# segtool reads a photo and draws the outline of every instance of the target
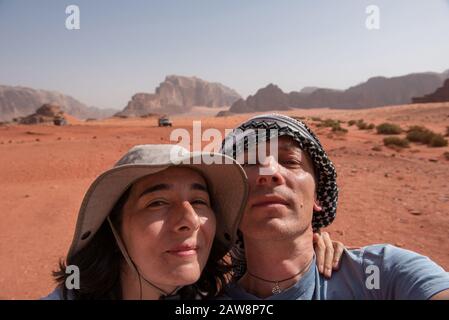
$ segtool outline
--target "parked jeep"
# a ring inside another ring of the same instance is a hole
[[[158,125],[159,127],[163,127],[167,126],[172,127],[172,123],[169,119],[168,117],[160,117],[158,121]]]

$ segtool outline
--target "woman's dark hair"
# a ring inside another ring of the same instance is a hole
[[[60,259],[58,270],[53,272],[53,276],[62,292],[63,299],[86,300],[122,300],[122,290],[120,278],[121,270],[124,258],[117,244],[107,220],[105,220],[88,244],[66,261]],[[228,252],[227,248],[214,238],[214,240],[208,260],[199,280],[194,284],[182,287],[177,293],[181,299],[195,299],[199,297],[205,299],[217,296],[228,280],[227,276],[232,269],[230,264],[226,258]],[[110,218],[116,229],[121,230],[123,208],[130,194],[131,186],[122,195],[116,203],[110,214]],[[66,273],[67,265],[74,265],[78,267],[80,272],[80,289],[68,290],[65,284],[67,279],[71,275]]]

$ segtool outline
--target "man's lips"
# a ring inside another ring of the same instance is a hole
[[[281,205],[288,206],[289,204],[285,199],[279,196],[265,196],[267,197],[260,198],[253,202],[252,207],[261,207],[277,205]]]
[[[168,253],[177,256],[182,257],[196,255],[199,248],[197,245],[182,244],[172,248],[166,251]]]

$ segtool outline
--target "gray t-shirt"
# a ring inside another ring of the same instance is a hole
[[[265,300],[309,300],[372,299],[387,300],[398,299],[412,299],[416,300],[427,299],[440,292],[449,288],[449,273],[425,256],[387,244],[373,245],[354,250],[345,250],[338,271],[334,271],[331,278],[327,279],[320,275],[314,262],[306,274],[293,286],[278,294],[269,297]],[[259,298],[247,292],[236,283],[231,283],[225,289],[223,299],[254,300]]]

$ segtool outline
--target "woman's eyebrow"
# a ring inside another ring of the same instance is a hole
[[[153,186],[152,186],[146,189],[140,194],[139,198],[150,193],[162,190],[168,190],[172,188],[174,186],[167,184],[158,184]]]
[[[194,183],[191,185],[191,189],[196,190],[205,191],[203,192],[208,192],[208,188],[203,184],[199,183]]]

